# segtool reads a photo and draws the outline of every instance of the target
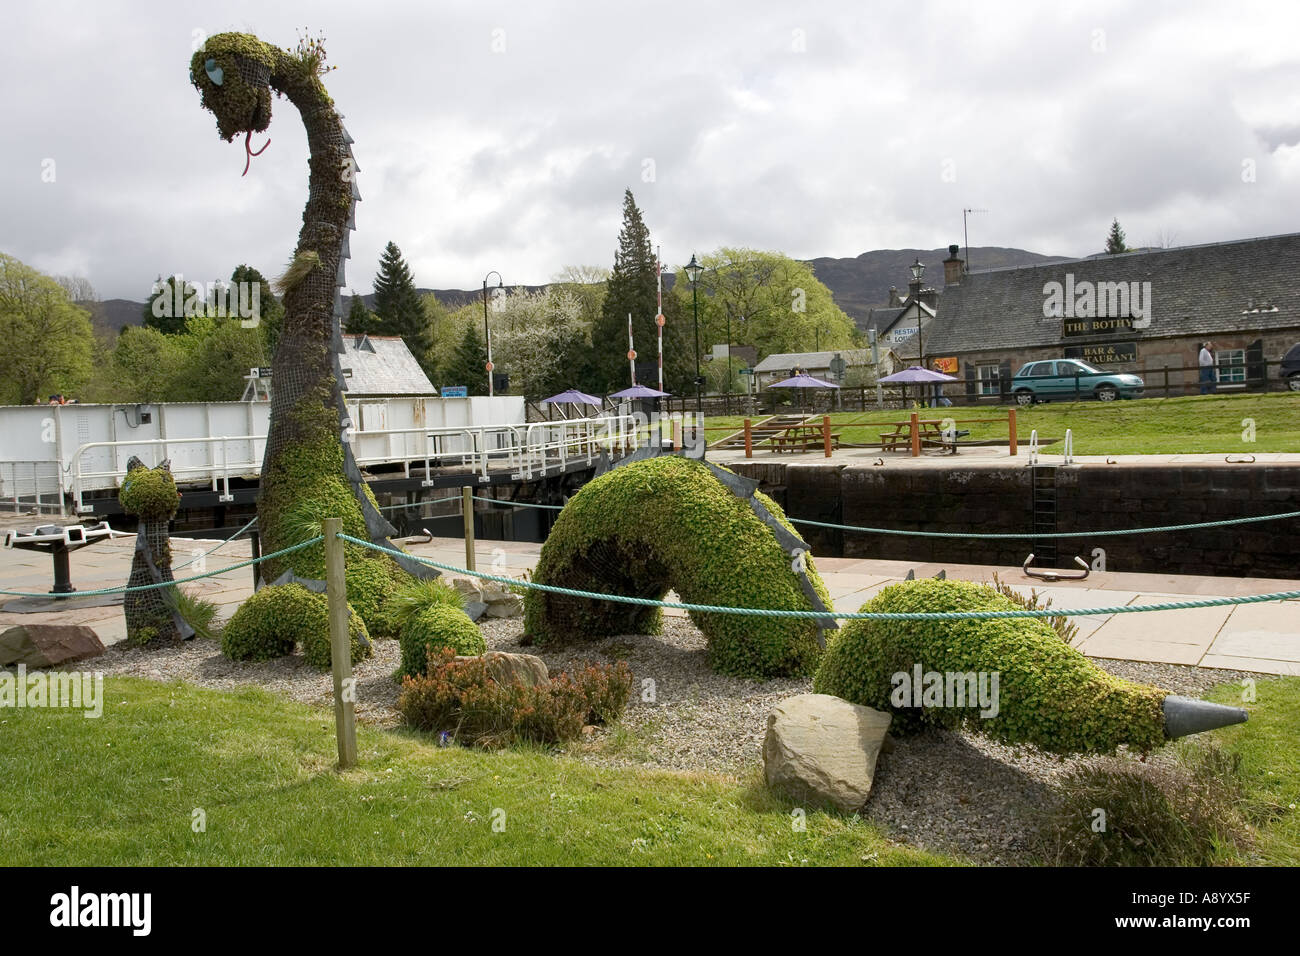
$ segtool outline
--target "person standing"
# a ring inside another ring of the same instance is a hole
[[[1214,358],[1211,350],[1212,342],[1206,341],[1201,344],[1198,358],[1199,372],[1200,394],[1216,393],[1216,375],[1214,365]]]

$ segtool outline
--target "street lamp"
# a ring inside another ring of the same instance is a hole
[[[493,270],[483,277],[483,295],[485,340],[487,355],[486,370],[490,397],[494,396],[492,351],[488,315],[488,280],[493,273],[498,276],[498,289],[503,288],[503,279],[498,271]]]
[[[917,311],[918,353],[918,365],[924,368],[922,328],[921,326],[923,313],[921,309],[920,293],[921,283],[926,266],[917,257],[910,268],[917,290],[914,301]]]
[[[698,281],[705,268],[699,264],[693,252],[691,262],[683,268],[692,285],[693,295],[694,329],[695,343],[695,382],[697,393],[697,419],[702,415],[702,378],[700,368],[700,346],[698,316]]]

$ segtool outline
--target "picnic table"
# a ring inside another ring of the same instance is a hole
[[[917,420],[921,446],[938,447],[953,454],[957,453],[957,438],[971,434],[968,430],[954,430],[946,433],[941,429],[942,420]],[[911,450],[911,420],[892,423],[894,427],[894,431],[880,433],[881,451],[898,451],[902,445],[902,450]]]
[[[824,448],[825,438],[821,424],[814,425],[800,425],[790,426],[774,434],[770,439],[773,450],[779,453],[785,450],[798,451],[819,450]],[[832,449],[839,448],[840,432],[831,432],[830,436]]]

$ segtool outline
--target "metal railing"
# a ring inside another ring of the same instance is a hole
[[[0,507],[17,511],[34,510],[39,513],[49,511],[54,514],[61,514],[63,510],[63,491],[58,462],[50,460],[42,461],[12,461],[0,462]]]
[[[423,465],[425,486],[433,486],[432,469],[452,465],[468,468],[484,483],[492,470],[508,470],[513,478],[528,479],[550,467],[581,461],[592,465],[602,449],[613,456],[638,444],[637,420],[631,415],[524,424],[427,428],[350,430],[348,438],[359,466],[401,464],[404,476],[410,478],[412,466]],[[85,492],[120,483],[127,471],[120,452],[126,449],[157,449],[150,467],[168,456],[169,450],[191,443],[214,446],[208,461],[197,463],[173,461],[172,473],[177,480],[208,480],[221,501],[232,501],[230,478],[255,477],[260,473],[265,436],[216,436],[206,437],[90,442],[79,446],[72,456],[66,488],[60,486],[57,462],[33,463],[50,467],[53,481],[48,494],[61,500],[66,490],[77,513],[85,510]],[[86,455],[98,449],[109,449],[109,467],[87,464]]]

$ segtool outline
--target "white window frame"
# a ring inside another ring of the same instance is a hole
[[[1000,363],[993,363],[976,363],[976,380],[978,384],[978,396],[983,397],[1000,395]],[[992,372],[991,376],[986,375],[986,372]]]
[[[1238,349],[1222,349],[1215,352],[1215,367],[1218,373],[1218,381],[1223,384],[1242,383],[1246,382],[1246,351],[1243,347]]]

